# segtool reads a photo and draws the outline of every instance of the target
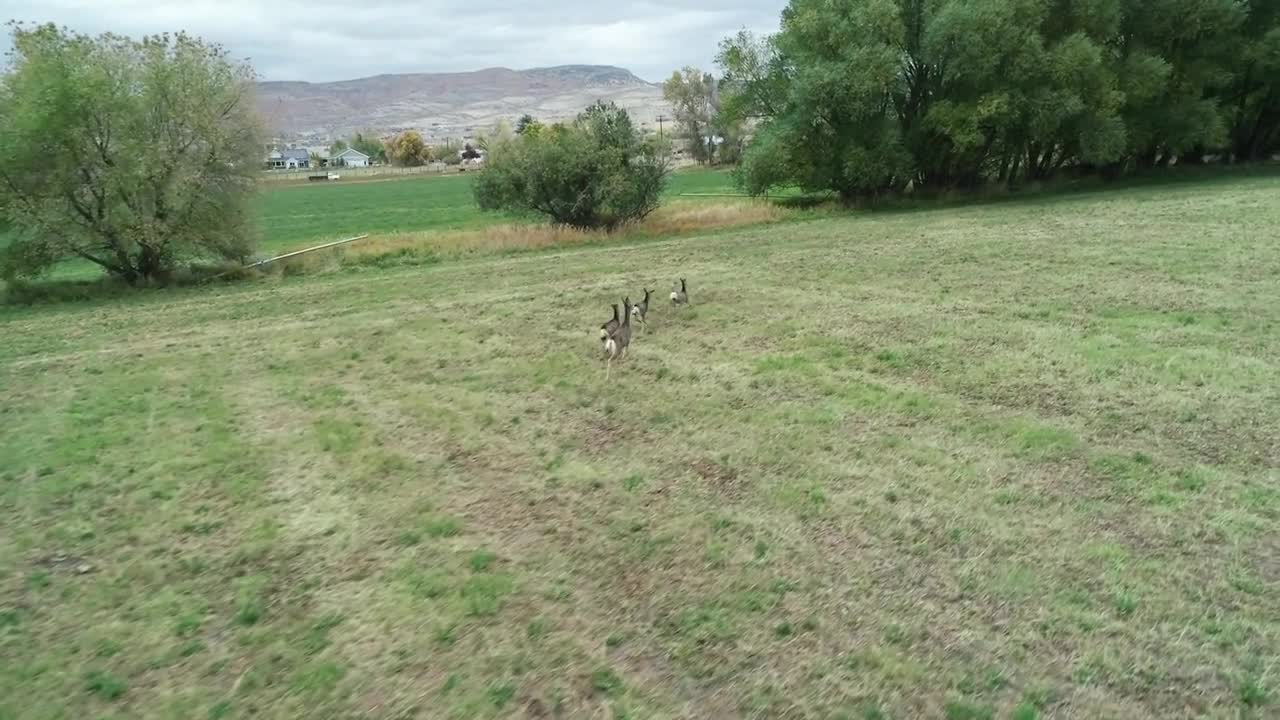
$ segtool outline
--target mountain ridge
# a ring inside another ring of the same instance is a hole
[[[435,72],[384,73],[348,79],[316,82],[301,80],[261,80],[256,83],[258,87],[282,85],[323,86],[345,85],[388,78],[421,77],[477,76],[491,73],[536,74],[555,72],[605,72],[616,73],[619,77],[635,83],[658,86],[660,83],[649,83],[625,68],[609,65],[567,64],[569,65],[546,66],[518,69],[501,66],[494,66],[467,71]]]
[[[390,73],[346,80],[320,82],[281,80],[257,82],[257,106],[269,128],[278,134],[296,139],[333,139],[357,131],[388,133],[414,128],[431,138],[466,136],[501,120],[512,120],[527,113],[547,122],[568,119],[596,100],[612,101],[629,110],[638,124],[652,123],[658,114],[668,112],[660,86],[643,80],[627,69],[608,65],[563,65],[516,70],[500,67],[452,73]]]

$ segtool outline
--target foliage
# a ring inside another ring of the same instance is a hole
[[[1216,96],[1223,108],[1229,142],[1229,153],[1242,160],[1263,160],[1280,151],[1280,3],[1275,0],[1250,0],[1247,4],[1247,17],[1237,44],[1229,55],[1232,79]]]
[[[668,173],[667,153],[655,145],[641,141],[627,112],[611,104],[596,103],[578,116],[571,125],[557,124],[492,148],[487,168],[474,184],[475,198],[481,209],[541,213],[554,222],[580,228],[613,228],[630,221],[641,219],[656,209]]]
[[[0,211],[14,230],[1,264],[6,277],[35,276],[65,258],[86,259],[133,284],[163,275],[181,261],[204,258],[242,259],[252,252],[248,203],[254,192],[262,144],[251,97],[253,74],[249,66],[233,63],[222,48],[184,34],[151,36],[137,41],[111,34],[89,37],[47,25],[32,27],[13,25],[13,67],[0,82]]]
[[[713,140],[712,122],[716,112],[715,103],[716,80],[713,76],[692,67],[686,67],[681,71],[676,71],[663,84],[664,99],[671,104],[674,117],[684,138],[688,150],[695,160],[701,163],[712,162],[716,146]]]
[[[542,128],[542,123],[537,120],[530,114],[524,114],[518,120],[515,129],[516,135],[524,135],[529,132],[536,132]]]
[[[442,143],[429,147],[428,150],[431,160],[435,162],[439,162],[451,165],[455,165],[461,162],[460,152],[458,143],[447,138]]]
[[[364,154],[369,156],[371,160],[384,163],[389,161],[388,151],[383,142],[379,138],[359,132],[350,141],[350,147]]]
[[[461,160],[473,160],[481,157],[481,151],[470,143],[466,143],[460,155]]]
[[[417,131],[409,130],[403,132],[391,139],[386,148],[386,153],[393,164],[401,166],[410,167],[423,165],[430,161],[430,150],[421,135]]]
[[[862,0],[850,3],[792,0],[783,13],[780,33],[763,39],[744,31],[722,42],[717,61],[723,70],[721,112],[725,118],[761,120],[755,138],[741,164],[746,189],[757,194],[776,184],[795,184],[812,191],[833,191],[846,199],[908,189],[968,188],[994,181],[1009,184],[1048,178],[1066,169],[1112,173],[1181,161],[1198,163],[1210,151],[1242,159],[1264,159],[1280,145],[1280,29],[1275,0],[1207,0],[1189,5],[1175,0],[1098,0],[1052,3],[1035,0]]]
[[[330,157],[335,156],[348,149],[348,145],[344,140],[338,139],[329,148]]]
[[[517,134],[506,120],[499,120],[491,130],[477,132],[474,149],[487,153],[493,148],[514,138]]]

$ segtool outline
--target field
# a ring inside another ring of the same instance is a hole
[[[516,216],[481,212],[475,207],[471,187],[474,174],[345,183],[282,185],[267,184],[259,198],[257,211],[264,250],[295,249],[315,241],[365,234],[381,234],[411,231],[467,229],[517,220]],[[732,179],[726,172],[693,170],[673,174],[667,190],[668,200],[685,193],[735,193]]]
[[[143,294],[111,302],[0,310],[0,718],[694,718],[1275,718],[1280,682],[1280,179],[1262,177],[924,211],[861,214],[697,236]],[[606,384],[595,331],[624,292],[635,299],[644,285],[661,291],[648,326]],[[308,234],[369,229],[317,209],[291,212]],[[677,312],[661,301],[675,276],[688,277],[693,305]]]
[[[543,219],[479,211],[474,202],[471,186],[475,174],[447,175],[322,183],[265,183],[254,204],[260,254],[266,256],[361,234],[380,235],[481,229],[501,224],[544,223]],[[708,205],[725,202],[723,197],[681,197],[684,193],[731,194],[739,193],[727,171],[694,169],[672,173],[663,202],[667,203]],[[54,280],[84,280],[102,276],[99,267],[85,261],[74,260],[61,263],[47,277]],[[5,232],[0,229],[0,249],[7,240]]]

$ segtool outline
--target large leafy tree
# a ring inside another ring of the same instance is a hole
[[[486,169],[474,183],[476,203],[483,209],[542,214],[556,223],[582,228],[613,228],[624,223],[641,219],[657,208],[667,173],[667,152],[640,139],[627,112],[611,104],[596,103],[578,116],[572,124],[557,124],[501,141],[490,148]]]
[[[1065,168],[1111,171],[1198,159],[1216,148],[1247,160],[1266,157],[1280,145],[1280,33],[1275,0],[962,0],[792,0],[783,12],[780,33],[762,39],[744,32],[723,41],[717,61],[724,72],[720,105],[725,116],[756,119],[760,125],[741,165],[741,178],[753,193],[781,183],[835,192],[846,199],[902,189],[968,187],[993,181],[1013,183],[1050,177]]]
[[[1125,94],[1124,115],[1133,161],[1141,167],[1163,164],[1184,153],[1201,155],[1206,147],[1222,145],[1228,133],[1214,94],[1230,85],[1232,56],[1239,52],[1240,30],[1246,16],[1244,6],[1236,0],[1200,0],[1191,4],[1180,0],[1122,0],[1123,16],[1118,38],[1121,54],[1118,70]]]
[[[1247,18],[1241,29],[1240,41],[1231,56],[1232,81],[1223,90],[1220,97],[1229,138],[1229,152],[1238,160],[1263,160],[1280,151],[1280,0],[1248,0],[1247,5]]]
[[[403,132],[391,139],[385,149],[387,155],[395,165],[410,167],[423,165],[430,161],[430,150],[421,135],[417,131],[409,130]]]
[[[1,264],[8,277],[36,275],[68,257],[85,259],[134,284],[157,277],[182,260],[205,258],[243,258],[251,252],[249,200],[254,191],[263,147],[251,97],[253,74],[248,66],[231,61],[224,49],[184,34],[155,36],[135,40],[113,35],[90,37],[50,26],[12,26],[12,70],[0,80],[0,210],[13,228]]]
[[[749,96],[755,91],[753,110],[771,113],[743,160],[742,175],[750,191],[759,193],[776,184],[795,184],[807,190],[832,190],[846,200],[890,187],[908,177],[912,166],[891,108],[892,93],[900,79],[903,26],[894,0],[869,0],[853,3],[838,3],[827,0],[794,0],[782,14],[782,29],[769,48],[722,46],[721,59],[742,64],[725,67],[727,77],[742,88],[736,91]],[[753,72],[773,75],[766,79],[749,80]],[[761,54],[777,52],[775,59]]]
[[[663,84],[664,99],[671,105],[674,118],[686,143],[686,147],[695,160],[701,163],[712,162],[716,146],[712,139],[714,130],[713,124],[716,114],[716,81],[712,75],[693,67],[686,67],[681,71],[676,71]]]

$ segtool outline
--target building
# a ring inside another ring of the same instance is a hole
[[[305,169],[310,167],[310,152],[304,148],[292,148],[283,150],[272,151],[268,156],[266,162],[268,169]]]
[[[368,167],[370,164],[370,156],[352,148],[347,148],[342,151],[332,156],[329,161],[330,167]]]

